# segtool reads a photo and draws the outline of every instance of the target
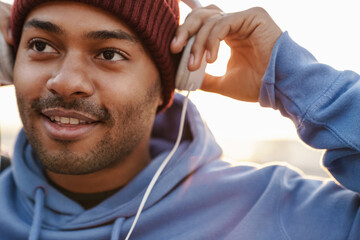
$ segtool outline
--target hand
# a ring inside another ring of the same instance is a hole
[[[213,63],[217,58],[220,43],[223,39],[231,49],[231,55],[227,66],[227,70],[224,76],[218,77],[206,74],[201,89],[207,91],[218,93],[232,98],[244,101],[258,101],[259,94],[263,76],[268,65],[273,47],[275,43],[282,33],[281,30],[271,18],[266,11],[261,8],[254,8],[241,12],[224,14],[218,7],[213,5],[203,8],[197,8],[188,16],[183,25],[178,28],[171,46],[171,52],[176,53],[181,51],[188,38],[197,33],[195,42],[192,48],[191,55],[188,66],[189,70],[195,70],[199,68],[203,54],[206,55],[207,62]]]
[[[0,30],[5,39],[6,42],[10,45],[12,45],[12,38],[10,26],[10,19],[11,9],[11,5],[8,4],[3,2],[0,2]]]
[[[11,51],[11,47],[6,45],[11,45],[13,44],[11,31],[10,27],[10,23],[11,5],[1,2],[0,3],[0,29],[1,33],[4,38],[6,43],[3,43],[3,39],[1,42],[0,49],[0,56],[1,61],[0,66],[0,87],[12,84],[12,56],[9,56]]]

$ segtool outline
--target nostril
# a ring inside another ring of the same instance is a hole
[[[56,94],[56,91],[52,89],[49,91],[54,94]]]

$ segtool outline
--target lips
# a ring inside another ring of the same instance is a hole
[[[55,108],[57,109],[47,109],[42,111],[43,122],[47,135],[51,138],[55,140],[59,140],[74,141],[82,139],[89,135],[92,130],[100,123],[99,119],[88,114],[70,110],[61,109]]]

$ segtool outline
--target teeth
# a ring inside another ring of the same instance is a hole
[[[80,121],[79,119],[71,118],[70,119],[70,124],[74,124],[78,125]]]
[[[70,118],[64,117],[60,117],[60,122],[64,124],[69,124],[70,122]]]
[[[54,122],[58,122],[64,124],[77,125],[81,124],[85,124],[88,122],[74,118],[63,117],[57,116],[52,116],[51,115],[50,120]]]

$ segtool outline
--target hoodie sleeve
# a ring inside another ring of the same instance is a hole
[[[294,123],[301,139],[310,146],[321,149],[327,149],[323,158],[323,164],[341,185],[355,192],[360,192],[360,88],[359,75],[351,71],[338,71],[327,65],[318,63],[314,57],[306,50],[294,42],[286,31],[278,40],[274,47],[270,62],[263,79],[259,101],[262,106],[280,110],[282,115],[291,119]]]

